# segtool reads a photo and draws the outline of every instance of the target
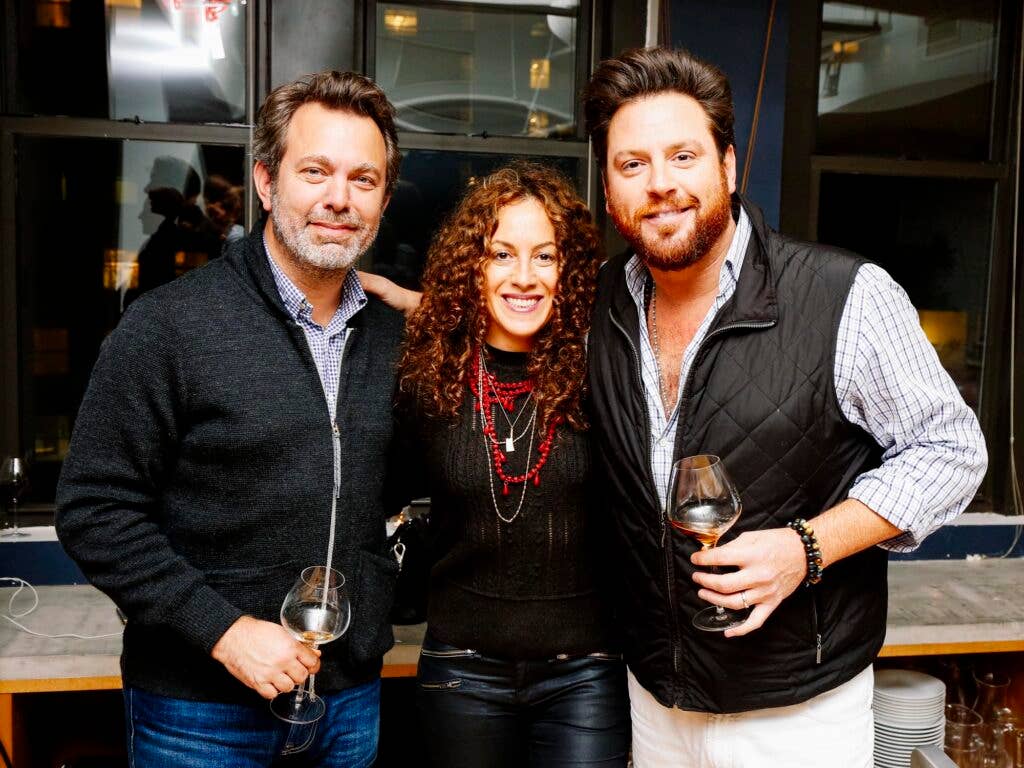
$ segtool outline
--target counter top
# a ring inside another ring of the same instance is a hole
[[[881,656],[895,656],[1024,650],[1024,559],[894,562],[889,565],[890,593],[887,636]],[[6,620],[0,620],[0,694],[55,690],[96,690],[120,688],[119,652],[121,623],[110,600],[91,586],[52,586],[39,588],[39,608],[17,621],[35,631],[48,634],[72,633],[86,636],[113,635],[94,639],[44,638],[27,634]],[[384,657],[384,677],[413,676],[424,629],[422,625],[395,628],[396,646]],[[31,606],[32,596],[26,588],[16,598],[12,608],[16,614]],[[0,589],[0,611],[6,615],[14,587]]]

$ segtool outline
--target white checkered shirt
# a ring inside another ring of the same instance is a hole
[[[355,270],[349,270],[342,286],[341,303],[326,327],[320,325],[312,319],[313,307],[301,290],[292,282],[271,257],[264,238],[264,245],[276,285],[286,310],[304,333],[317,368],[332,421],[335,420],[342,356],[348,333],[347,323],[368,301]]]
[[[883,465],[856,478],[848,496],[857,499],[905,533],[880,546],[895,551],[912,551],[930,533],[960,513],[970,501],[985,472],[987,461],[985,442],[975,415],[966,405],[921,328],[917,313],[904,290],[880,267],[868,263],[859,269],[849,294],[838,331],[834,372],[835,388],[843,415],[873,436],[883,450]],[[641,369],[650,422],[651,463],[659,499],[667,497],[679,412],[678,400],[671,414],[665,415],[661,402],[657,366],[646,323],[646,290],[652,276],[639,257],[633,256],[626,264],[626,282],[639,312]],[[680,392],[694,357],[716,314],[734,293],[752,231],[748,217],[741,209],[736,231],[720,272],[718,294],[685,352],[679,374]]]

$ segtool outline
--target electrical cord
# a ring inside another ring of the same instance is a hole
[[[100,639],[119,636],[123,633],[120,632],[89,636],[71,633],[47,634],[30,629],[18,621],[34,612],[39,604],[38,592],[32,584],[25,580],[18,577],[0,576],[0,582],[13,582],[19,586],[9,599],[6,613],[0,613],[0,617],[6,620],[22,631],[34,636],[52,639],[76,639],[85,640]],[[20,612],[15,612],[14,603],[19,594],[26,588],[30,591],[33,601],[31,607]]]
[[[1016,386],[1016,342],[1017,320],[1017,296],[1020,230],[1020,172],[1014,186],[1013,237],[1011,253],[1010,340],[1009,363],[1009,468],[1013,515],[1024,515],[1024,508],[1016,464],[1015,445],[1016,411],[1015,406]],[[1021,134],[1021,121],[1024,116],[1024,65],[1019,65],[1017,101],[1017,114],[1016,163],[1020,170],[1022,141]],[[1008,548],[998,557],[1002,559],[1010,556],[1017,546],[1024,531],[1024,524],[1017,524],[1014,538]],[[1022,14],[1021,25],[1024,30],[1024,14]]]

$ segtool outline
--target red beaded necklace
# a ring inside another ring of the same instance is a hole
[[[557,426],[564,420],[560,414],[552,418],[545,437],[538,447],[538,460],[525,474],[513,475],[507,474],[503,468],[508,458],[496,433],[493,409],[495,404],[507,411],[513,411],[516,397],[533,392],[534,386],[532,379],[516,382],[500,382],[486,369],[481,358],[481,351],[478,347],[474,356],[471,369],[477,375],[471,375],[469,385],[474,397],[474,410],[483,414],[483,433],[488,438],[496,474],[503,483],[502,496],[509,495],[509,484],[519,484],[531,479],[536,487],[540,484],[539,473],[549,455]]]

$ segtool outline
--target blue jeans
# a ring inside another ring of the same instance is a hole
[[[365,768],[373,763],[377,752],[379,725],[380,680],[343,691],[324,695],[326,714],[318,723],[306,726],[292,726],[274,717],[266,703],[251,705],[193,701],[155,695],[136,688],[125,688],[127,747],[131,768],[172,767],[181,768],[253,768],[273,766],[329,766],[333,768]],[[303,750],[285,756],[279,755],[290,728],[303,728],[308,737]]]
[[[433,764],[439,768],[508,768],[570,766],[626,768],[630,742],[630,722],[625,666],[618,656],[599,653],[537,661],[521,661],[498,659],[442,643],[428,635],[424,642],[418,669],[418,700],[427,749]]]

